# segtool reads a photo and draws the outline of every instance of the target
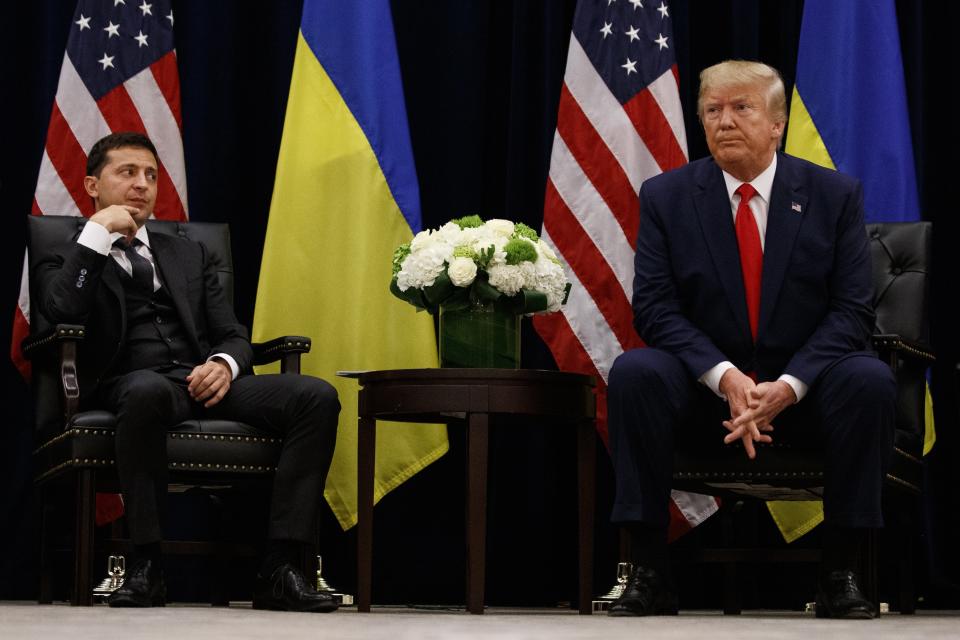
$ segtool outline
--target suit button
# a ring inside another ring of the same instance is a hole
[[[163,323],[163,320],[161,316],[156,316],[156,323],[161,324]]]
[[[181,364],[179,360],[175,359],[173,359],[172,362],[173,364],[177,365]]]
[[[88,272],[89,271],[85,268],[83,268],[80,270],[80,274],[82,275],[86,275]]]
[[[175,340],[173,339],[175,338],[170,337],[166,338],[166,340],[168,343],[171,343]]]
[[[79,280],[77,280],[76,283],[76,288],[82,288],[83,284],[83,281]]]

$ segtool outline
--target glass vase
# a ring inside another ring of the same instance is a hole
[[[493,304],[474,303],[464,308],[440,308],[439,333],[439,346],[440,366],[450,368],[520,368],[520,316],[496,309]]]

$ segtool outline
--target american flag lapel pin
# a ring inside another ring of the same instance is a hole
[[[802,208],[800,204],[797,202],[792,202],[791,204],[791,208],[794,212],[798,213],[802,213]]]

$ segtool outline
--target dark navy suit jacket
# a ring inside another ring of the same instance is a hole
[[[862,188],[856,179],[780,153],[773,183],[765,239],[758,337],[755,345],[750,332],[732,211],[721,171],[712,158],[702,159],[645,181],[640,192],[641,219],[635,261],[633,306],[635,328],[647,344],[677,356],[695,379],[725,359],[744,371],[755,371],[760,380],[771,380],[788,373],[811,386],[830,364],[850,353],[865,350],[874,324],[870,255],[864,224]]]

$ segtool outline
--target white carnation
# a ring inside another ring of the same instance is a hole
[[[397,275],[397,286],[402,292],[411,287],[421,289],[432,285],[443,270],[447,259],[452,251],[448,246],[442,243],[436,242],[432,246],[422,247],[416,251],[412,251],[404,260]]]
[[[546,294],[548,305],[548,312],[558,311],[563,300],[567,282],[567,278],[562,266],[542,255],[536,262],[535,267],[537,283],[534,288]]]
[[[465,232],[455,222],[448,222],[434,232],[433,236],[440,241],[454,247],[464,243],[463,237]]]
[[[450,262],[447,271],[449,278],[454,285],[460,287],[466,287],[473,283],[477,273],[477,266],[473,260],[465,257],[455,257]]]
[[[488,268],[489,283],[499,291],[508,296],[513,296],[523,288],[524,284],[524,275],[519,266],[502,264],[498,264]]]
[[[514,232],[515,227],[514,223],[508,220],[500,219],[492,219],[485,222],[484,226],[495,235],[508,239],[511,237]]]
[[[542,255],[545,256],[551,260],[556,260],[557,257],[555,253],[549,245],[540,238],[537,242],[538,255]]]

